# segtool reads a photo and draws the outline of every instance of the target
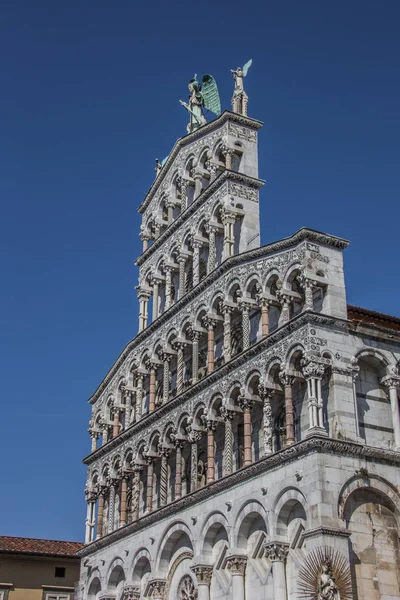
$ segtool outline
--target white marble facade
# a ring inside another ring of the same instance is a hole
[[[139,259],[139,332],[123,351],[90,400],[93,415],[90,422],[91,452],[87,458],[87,519],[80,580],[76,587],[76,600],[135,599],[172,600],[296,600],[300,598],[374,600],[399,598],[400,438],[399,400],[400,320],[360,310],[361,318],[349,318],[343,270],[345,240],[304,228],[288,238],[260,247],[259,191],[264,182],[258,178],[257,134],[262,124],[246,116],[225,112],[216,120],[177,141],[139,210],[143,216],[141,231],[143,252]]]

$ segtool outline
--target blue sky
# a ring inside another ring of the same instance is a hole
[[[348,302],[399,316],[398,248],[400,164],[399,2],[290,0],[208,1],[204,3],[71,0],[63,3],[46,0],[3,0],[0,13],[1,95],[0,193],[1,205],[0,235],[1,253],[0,331],[2,398],[0,534],[83,540],[85,511],[84,495],[85,470],[80,460],[91,448],[87,431],[90,412],[87,401],[123,347],[137,332],[136,272],[132,262],[140,252],[138,207],[154,178],[154,159],[166,157],[176,139],[184,134],[187,118],[177,99],[187,97],[187,83],[194,73],[212,73],[218,81],[223,106],[229,109],[232,86],[229,70],[253,57],[253,64],[246,82],[250,98],[249,114],[265,123],[260,135],[260,176],[267,181],[261,195],[262,244],[287,236],[305,225],[352,240],[345,254]]]

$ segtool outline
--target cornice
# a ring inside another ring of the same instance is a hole
[[[362,445],[355,442],[336,440],[322,436],[315,435],[299,442],[287,448],[265,457],[250,465],[220,479],[173,502],[168,505],[140,518],[139,520],[113,532],[93,542],[77,552],[80,557],[85,557],[136,532],[148,527],[160,520],[171,516],[189,507],[193,507],[198,503],[227,490],[232,487],[259,476],[271,470],[298,459],[308,454],[315,452],[337,455],[349,455],[358,458],[376,460],[394,464],[400,464],[400,453],[393,450],[385,449]],[[330,535],[335,535],[330,528],[323,528],[330,531]]]
[[[137,210],[142,214],[149,204],[154,195],[161,185],[165,178],[167,172],[181,149],[195,141],[203,137],[214,130],[219,128],[229,121],[245,126],[257,131],[262,127],[263,123],[260,121],[228,111],[224,111],[218,118],[208,123],[195,131],[180,138],[176,141],[160,173],[151,186],[144,200]]]
[[[230,170],[225,170],[206,188],[202,192],[193,203],[188,206],[167,228],[153,243],[153,244],[135,260],[135,266],[141,266],[147,259],[151,257],[158,248],[198,210],[210,196],[216,192],[225,182],[230,181],[240,182],[254,189],[260,190],[266,181],[255,178]]]
[[[291,236],[283,239],[234,256],[227,259],[190,291],[182,297],[145,329],[139,333],[127,344],[94,393],[88,400],[90,404],[94,404],[115,374],[123,362],[134,348],[149,337],[190,302],[231,269],[248,261],[260,259],[294,247],[304,240],[308,240],[343,250],[350,243],[346,240],[304,227]]]
[[[310,530],[304,531],[302,534],[302,538],[307,539],[315,537],[327,536],[334,537],[342,537],[346,538],[350,537],[352,532],[346,529],[340,529],[331,527],[321,526]]]

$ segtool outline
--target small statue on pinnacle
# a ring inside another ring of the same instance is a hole
[[[252,59],[250,59],[243,67],[239,67],[235,70],[231,70],[235,82],[235,86],[232,98],[232,112],[240,114],[247,116],[248,97],[244,89],[244,77],[246,77],[249,69],[252,63]]]
[[[202,80],[202,85],[197,79],[197,75],[189,81],[188,88],[190,93],[188,103],[181,101],[180,102],[186,109],[189,113],[190,119],[187,129],[188,134],[192,132],[206,124],[206,119],[203,113],[204,109],[208,110],[218,116],[221,114],[221,105],[217,85],[214,78],[210,75],[203,75]]]

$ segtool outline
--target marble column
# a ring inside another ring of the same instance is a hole
[[[243,350],[247,350],[250,346],[250,320],[249,316],[250,308],[248,304],[244,302],[241,303],[242,321],[243,347]]]
[[[232,555],[227,558],[226,562],[226,566],[227,570],[231,573],[232,579],[232,600],[245,600],[245,574],[247,562],[247,557],[239,555]]]
[[[269,315],[270,305],[268,301],[264,299],[261,299],[261,322],[262,336],[264,337],[269,335]]]
[[[175,482],[175,499],[181,498],[182,494],[182,458],[183,440],[175,440],[176,456]]]
[[[186,257],[181,256],[178,258],[179,270],[179,280],[178,299],[179,299],[183,297],[186,291],[185,287],[185,273]]]
[[[125,429],[127,429],[128,428],[130,424],[131,414],[132,405],[131,404],[132,400],[133,392],[132,390],[127,390],[125,389],[123,393],[125,401]]]
[[[85,524],[85,544],[91,543],[94,539],[95,515],[95,509],[96,503],[94,494],[89,493],[87,496],[87,512]]]
[[[181,176],[180,182],[181,202],[181,211],[183,212],[187,207],[187,189],[189,184],[188,180],[182,177]]]
[[[192,384],[195,384],[198,380],[198,370],[199,348],[199,339],[200,333],[193,330],[192,333]]]
[[[214,330],[216,325],[216,321],[206,316],[203,320],[204,325],[207,329],[207,349],[208,347],[207,356],[207,374],[211,373],[214,369],[215,353],[215,334]]]
[[[218,422],[212,419],[206,419],[207,429],[207,484],[211,483],[215,481],[215,433]]]
[[[239,399],[239,404],[243,411],[244,438],[244,467],[249,466],[252,462],[252,432],[251,415],[251,411],[253,404],[252,400],[251,400],[242,396]]]
[[[160,450],[161,463],[160,468],[160,506],[164,506],[167,504],[168,496],[168,459],[171,454],[171,448],[167,447],[161,447]]]
[[[286,571],[285,564],[289,549],[287,544],[271,542],[266,542],[264,545],[266,556],[271,560],[272,564],[273,586],[274,593],[273,594],[274,600],[287,600],[287,594]]]
[[[225,363],[229,362],[231,358],[231,320],[232,308],[228,306],[224,305],[222,309],[224,314],[223,333],[224,362]]]
[[[202,180],[203,176],[202,173],[198,172],[194,172],[195,189],[194,197],[195,199],[201,194],[202,190]]]
[[[144,374],[140,373],[137,376],[136,400],[135,411],[135,422],[137,422],[141,419],[142,413],[143,391],[143,382]]]
[[[198,586],[198,593],[197,600],[210,600],[210,587],[213,571],[213,567],[208,565],[194,565],[190,567],[196,577]]]
[[[158,318],[159,314],[159,287],[160,281],[159,279],[154,277],[152,280],[153,295],[152,310],[152,322],[153,322]]]
[[[274,392],[271,388],[266,387],[263,381],[260,381],[258,388],[258,392],[261,399],[263,403],[263,428],[264,456],[270,455],[273,451],[273,430],[272,411],[272,407],[271,403]]]
[[[106,489],[105,487],[101,487],[99,492],[98,507],[97,531],[97,534],[96,539],[100,539],[101,538],[103,534],[104,516],[104,504]]]
[[[147,466],[147,476],[146,499],[146,513],[152,512],[153,508],[153,484],[154,466],[155,458],[147,456],[146,458]]]
[[[311,360],[303,359],[301,362],[302,371],[307,383],[308,406],[309,412],[309,433],[316,429],[324,430],[323,417],[323,404],[321,382],[325,369],[325,365]]]
[[[234,416],[234,412],[229,410],[228,410],[224,405],[221,409],[221,415],[224,421],[225,425],[224,449],[223,452],[223,472],[224,476],[233,473],[233,436],[232,423]]]
[[[163,364],[163,404],[168,402],[169,398],[170,380],[170,365],[171,355],[165,352],[164,352],[162,356]]]
[[[171,307],[172,303],[172,267],[168,266],[165,266],[164,268],[166,280],[165,278],[165,310],[169,309]]]
[[[200,250],[202,246],[202,242],[197,240],[193,240],[192,244],[193,248],[193,287],[194,287],[199,283],[200,279]]]
[[[115,514],[115,507],[116,485],[117,483],[115,479],[111,479],[109,489],[109,494],[108,517],[108,533],[114,532]]]
[[[120,510],[120,527],[126,526],[127,522],[127,474],[123,472],[121,482],[121,487]]]
[[[149,413],[153,412],[155,410],[156,388],[156,366],[154,363],[150,363],[149,372],[150,370],[149,392]]]
[[[383,378],[382,381],[383,385],[388,388],[389,396],[391,407],[392,419],[394,434],[394,450],[400,450],[400,410],[399,405],[398,390],[400,386],[400,377],[396,375],[390,375]]]
[[[215,269],[216,265],[216,236],[217,228],[211,225],[205,226],[209,236],[209,245],[208,268],[208,273],[210,273]]]
[[[232,167],[232,157],[234,153],[233,149],[229,148],[225,148],[223,151],[223,153],[225,157],[225,167],[230,170]]]
[[[147,327],[148,319],[148,302],[150,297],[150,293],[139,290],[138,294],[139,304],[139,333]]]
[[[143,465],[135,463],[131,463],[131,467],[133,471],[132,490],[132,521],[137,521],[139,518],[139,509],[140,487],[140,474],[143,470]]]
[[[92,430],[90,431],[91,441],[91,452],[93,452],[96,450],[97,446],[97,440],[100,434],[101,433],[94,430]]]
[[[286,446],[289,446],[295,443],[294,419],[293,408],[293,395],[292,388],[295,378],[284,371],[280,373],[280,378],[282,383],[284,387],[285,403],[285,416],[286,438]]]
[[[288,322],[290,319],[290,298],[285,294],[281,294],[279,295],[281,306],[281,312],[279,321],[279,325],[281,326]]]
[[[190,468],[191,475],[190,476],[190,492],[195,491],[198,487],[198,443],[201,439],[202,435],[202,431],[191,429],[188,434],[188,440],[191,446],[190,461],[191,461]]]
[[[112,437],[114,438],[118,436],[120,427],[120,419],[119,421],[120,410],[118,406],[113,406],[113,430]]]
[[[186,344],[182,342],[177,342],[175,346],[177,353],[177,395],[182,393],[184,385],[184,351]]]

